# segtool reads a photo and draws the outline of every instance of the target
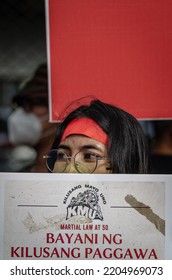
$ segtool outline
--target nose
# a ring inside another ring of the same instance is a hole
[[[73,160],[72,162],[71,160],[65,170],[65,173],[78,173],[76,169],[75,168]]]

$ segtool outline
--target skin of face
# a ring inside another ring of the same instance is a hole
[[[104,144],[86,136],[82,135],[70,135],[64,139],[59,145],[58,150],[59,152],[63,152],[68,155],[68,156],[73,157],[80,151],[89,151],[89,152],[97,155],[98,157],[103,158],[102,160],[98,160],[98,164],[96,169],[93,174],[105,174],[110,172],[105,168],[109,166],[107,162],[107,148]],[[65,173],[78,173],[74,166],[74,164],[73,159],[71,159],[69,164],[64,172]],[[55,164],[53,172],[56,172],[56,164]]]

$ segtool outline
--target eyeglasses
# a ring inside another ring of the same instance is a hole
[[[73,157],[69,156],[65,153],[54,149],[55,150],[51,150],[42,158],[46,159],[46,165],[47,167],[50,172],[59,173],[68,173],[69,167],[71,163],[72,158],[73,160],[74,166],[77,172],[80,173],[93,173],[96,169],[98,165],[98,162],[104,160],[103,164],[105,164],[107,159],[106,157],[101,157],[93,153],[86,151],[80,151],[76,153]],[[110,168],[105,168],[108,169]]]

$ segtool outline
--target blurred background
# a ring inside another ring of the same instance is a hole
[[[0,171],[13,171],[10,166],[9,165],[9,159],[14,147],[9,143],[8,134],[7,120],[13,109],[12,106],[12,98],[18,93],[19,89],[24,82],[32,76],[37,67],[41,64],[47,62],[46,49],[46,37],[45,14],[44,0],[9,0],[1,2],[0,13],[0,36],[1,40],[0,47]]]
[[[0,47],[0,172],[46,172],[45,168],[40,165],[44,164],[42,157],[51,146],[51,142],[46,139],[51,139],[55,132],[55,127],[48,124],[48,98],[47,71],[46,34],[45,11],[45,0],[7,0],[1,2],[0,15],[0,36],[1,40]],[[158,121],[140,121],[149,142],[150,148],[152,169],[151,173],[172,174],[172,120],[160,120]],[[45,131],[41,141],[27,143],[27,141],[19,142],[12,141],[11,133],[8,121],[17,106],[21,107],[37,116],[42,123],[44,122]],[[38,68],[41,67],[41,71],[37,73]],[[36,169],[35,162],[38,161]]]

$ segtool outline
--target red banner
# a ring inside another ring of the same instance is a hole
[[[60,119],[60,114],[72,101],[85,96],[92,95],[104,101],[118,106],[129,112],[139,119],[151,119],[172,118],[172,76],[172,0],[151,0],[147,1],[129,0],[83,0],[47,0],[46,5],[48,58],[51,120],[56,121]]]

